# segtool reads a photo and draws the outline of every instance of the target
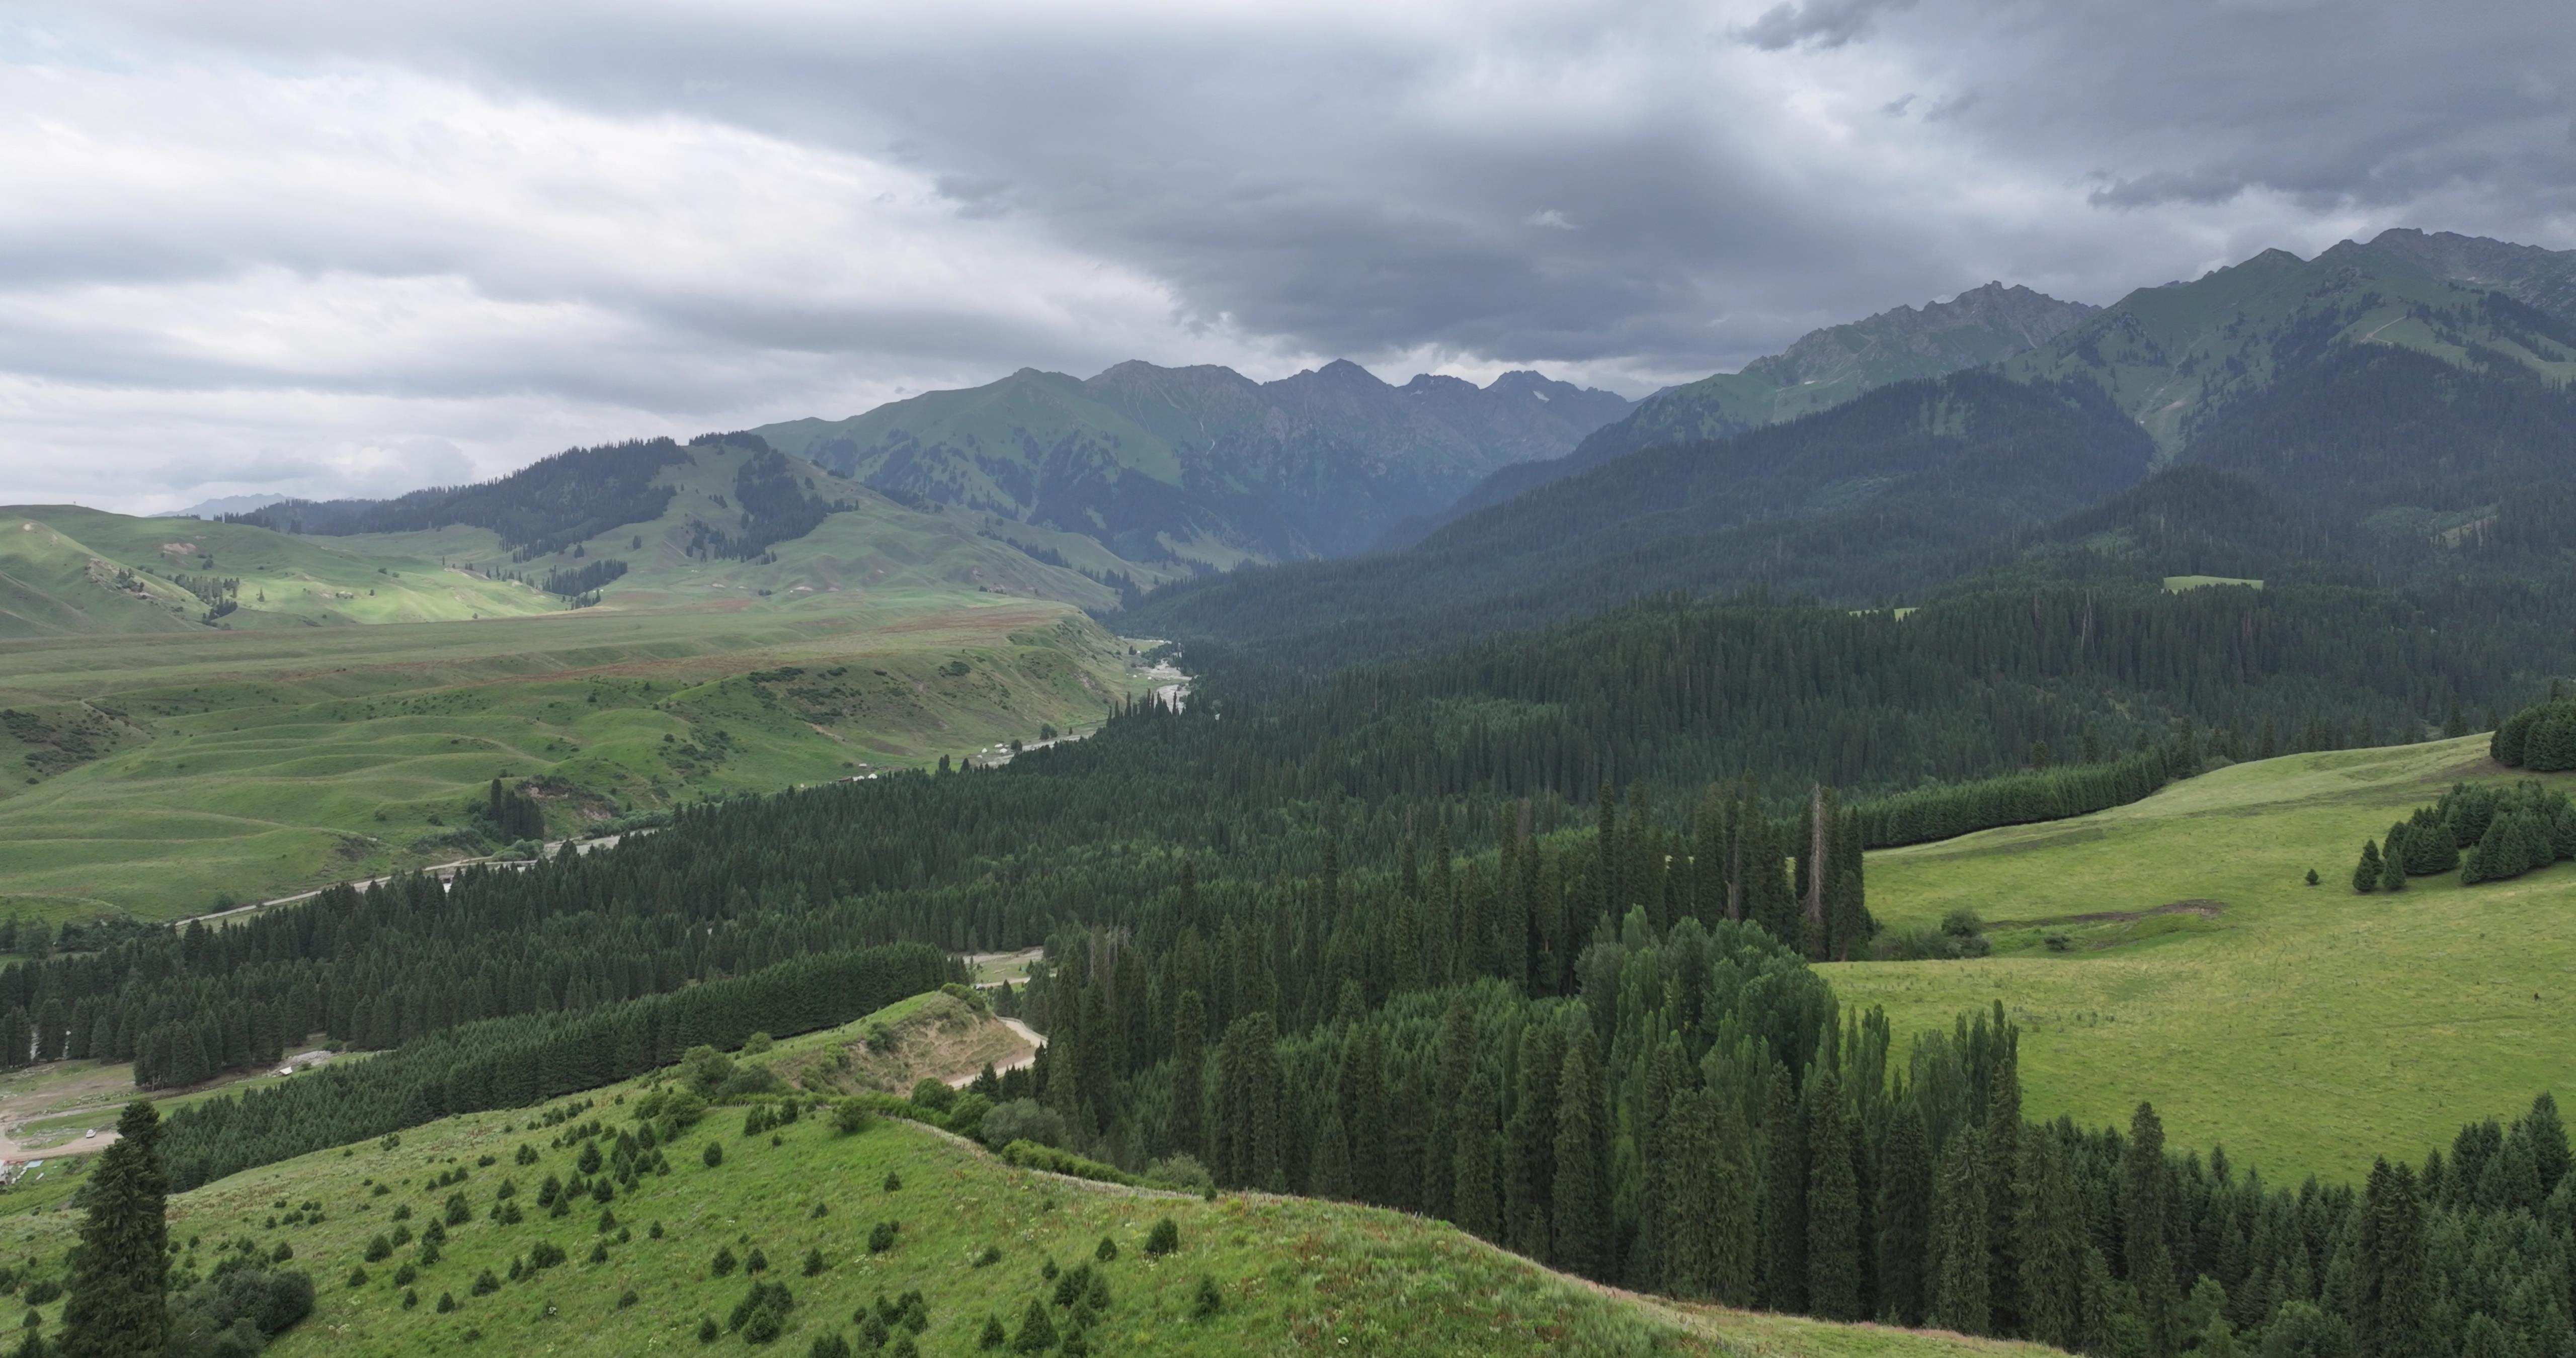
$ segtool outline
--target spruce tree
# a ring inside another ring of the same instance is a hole
[[[2084,1210],[2070,1159],[2060,1138],[2047,1127],[2024,1127],[2015,1188],[2015,1255],[2018,1268],[2017,1295],[2023,1332],[2036,1342],[2062,1349],[2075,1349],[2082,1335],[2084,1255],[2089,1246]]]
[[[2368,893],[2378,889],[2384,869],[2376,840],[2366,840],[2352,878],[2353,886],[2356,892]]]
[[[1984,1334],[1990,1327],[1989,1293],[1991,1251],[1988,1237],[1989,1192],[1983,1180],[1986,1162],[1981,1135],[1972,1127],[1956,1130],[1940,1154],[1933,1179],[1927,1278],[1929,1323],[1969,1334]]]
[[[1762,1217],[1763,1277],[1763,1305],[1776,1312],[1802,1313],[1806,1310],[1807,1238],[1805,1198],[1808,1176],[1804,1112],[1787,1068],[1775,1063],[1771,1070],[1764,1131],[1764,1174],[1766,1185]]]
[[[1859,1319],[1861,1274],[1860,1217],[1852,1140],[1839,1086],[1831,1070],[1820,1062],[1810,1083],[1808,1135],[1810,1174],[1807,1197],[1808,1311],[1831,1321]]]
[[[1664,1120],[1660,1145],[1648,1153],[1665,1164],[1670,1201],[1656,1219],[1662,1231],[1657,1253],[1665,1292],[1694,1301],[1716,1298],[1719,1246],[1715,1211],[1719,1148],[1716,1138],[1716,1100],[1704,1089],[1685,1089],[1677,1095]]]
[[[1210,1158],[1203,1126],[1205,1006],[1197,989],[1182,991],[1174,1005],[1171,1038],[1173,1082],[1169,1135],[1172,1149],[1206,1160]]]
[[[1910,1099],[1892,1116],[1879,1159],[1876,1258],[1881,1315],[1899,1325],[1911,1326],[1921,1323],[1925,1312],[1924,1267],[1929,1248],[1932,1173],[1920,1111]]]
[[[2428,1315],[2432,1299],[2426,1248],[2424,1214],[2413,1171],[2402,1163],[2392,1168],[2384,1158],[2375,1163],[2358,1208],[2360,1233],[2353,1303],[2354,1330],[2359,1351],[2368,1358],[2418,1358],[2429,1353]]]
[[[1987,1229],[1989,1201],[1983,1178],[1984,1156],[1980,1133],[1969,1127],[1954,1132],[1940,1156],[1932,1203],[1931,1324],[1971,1335],[1983,1335],[1989,1331],[1988,1285],[1991,1263]]]
[[[118,1140],[101,1153],[84,1192],[87,1204],[63,1313],[62,1352],[69,1358],[158,1358],[168,1335],[168,1313],[165,1299],[169,1248],[165,1204],[167,1182],[158,1152],[161,1123],[151,1102],[136,1099],[119,1116]]]
[[[2026,1129],[2022,1123],[2017,1061],[2017,1036],[1998,1001],[1994,1006],[1993,1028],[1998,1046],[1989,1078],[1988,1103],[1983,1130],[1985,1161],[1982,1172],[1989,1196],[1988,1237],[1990,1250],[1989,1323],[1996,1333],[2015,1333],[2022,1324],[2018,1301],[2018,1262],[2014,1229],[2020,1140]]]
[[[1601,1079],[1590,1033],[1587,1029],[1569,1043],[1558,1083],[1551,1218],[1556,1266],[1587,1277],[1599,1278],[1607,1270],[1610,1215]]]
[[[1526,1034],[1522,1041],[1517,1099],[1506,1137],[1504,1229],[1514,1251],[1548,1263],[1552,1244],[1548,1220],[1553,1193],[1557,1085],[1565,1054],[1565,1042],[1558,1027],[1545,1024]]]
[[[2174,1353],[2173,1315],[2179,1298],[2167,1234],[2164,1145],[2162,1126],[2150,1104],[2141,1102],[2135,1113],[2122,1159],[2121,1210],[2125,1233],[2123,1257],[2154,1354]]]
[[[1489,1241],[1502,1241],[1500,1141],[1498,1096],[1490,1076],[1479,1070],[1470,1079],[1459,1109],[1453,1160],[1452,1219],[1463,1229]]]

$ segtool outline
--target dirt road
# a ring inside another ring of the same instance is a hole
[[[994,1069],[998,1073],[1025,1068],[1033,1064],[1037,1050],[1045,1045],[1045,1038],[1015,1018],[999,1018],[996,1020],[1010,1030],[1025,1046],[1024,1050],[1007,1060],[994,1062]],[[950,1077],[947,1082],[953,1088],[963,1088],[980,1076],[980,1071]]]

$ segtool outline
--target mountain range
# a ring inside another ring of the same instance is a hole
[[[1394,387],[1345,359],[1264,384],[1217,365],[1168,368],[1128,361],[1086,380],[1027,368],[984,387],[922,394],[841,421],[799,420],[749,430],[772,446],[907,501],[945,503],[1089,537],[1135,562],[1190,560],[1213,566],[1347,554],[1371,544],[1394,522],[1437,510],[1500,466],[1562,456],[1597,428],[1628,414],[1628,399],[1525,372],[1509,372],[1483,388],[1453,377],[1423,375]]]
[[[1495,480],[1557,477],[1545,492],[1474,504],[1400,549],[1354,559],[1250,570],[1158,590],[1132,625],[1162,634],[1239,641],[1299,637],[1296,654],[1343,657],[1571,618],[1647,594],[1772,589],[1849,602],[1915,601],[1960,579],[2025,570],[2017,553],[2039,553],[2050,570],[2150,582],[2206,535],[2167,526],[2094,542],[2118,561],[2085,559],[2087,539],[2055,531],[2168,467],[2207,475],[2194,495],[2153,499],[2153,514],[2221,515],[2226,501],[2265,505],[2269,534],[2227,530],[2229,549],[2276,572],[2328,559],[2354,579],[2436,574],[2495,547],[2487,529],[2576,479],[2576,255],[2461,237],[2392,232],[2306,260],[2275,250],[2192,281],[2142,289],[2068,324],[2041,344],[1977,369],[1894,382],[1784,423],[1658,442],[1634,434],[1669,391],[1557,463],[1511,469]],[[2554,569],[2555,530],[2539,523],[2516,570]]]

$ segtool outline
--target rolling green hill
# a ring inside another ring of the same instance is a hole
[[[119,911],[157,919],[500,848],[460,812],[493,777],[530,780],[554,836],[688,799],[903,768],[1097,723],[1112,700],[1142,685],[1125,648],[1077,613],[1120,597],[1109,581],[1161,579],[1075,536],[946,509],[915,510],[753,443],[714,440],[653,450],[624,503],[652,509],[650,519],[610,524],[577,494],[545,513],[403,530],[305,536],[254,524],[133,518],[62,506],[0,511],[18,644],[0,662],[0,904],[48,920]],[[400,501],[278,506],[270,522],[340,528],[432,519],[457,510]],[[547,508],[543,467],[520,494],[469,488],[449,500]],[[537,585],[609,563],[587,606]]]
[[[2538,1089],[2566,1089],[2562,1033],[2576,995],[2576,940],[2563,925],[2576,898],[2576,869],[2562,865],[2511,881],[2461,888],[2453,878],[2418,878],[2398,895],[2356,895],[2347,884],[2360,845],[2459,780],[2522,779],[2487,759],[2485,735],[2434,744],[2299,755],[2228,766],[2114,811],[1869,854],[1870,909],[1893,927],[1929,925],[1962,908],[1982,917],[1997,952],[1985,960],[1852,963],[1825,968],[1846,1003],[1886,1005],[1899,1031],[2000,999],[2022,1030],[2021,1067],[2032,1117],[2071,1113],[2081,1125],[2116,1120],[2140,1098],[2154,1102],[2178,1144],[2217,1145],[2278,1183],[2307,1173],[2357,1180],[2375,1154],[2420,1156],[2453,1134],[2464,1110],[2518,1108]]]
[[[505,621],[71,638],[17,644],[0,656],[0,705],[36,724],[0,733],[0,763],[23,770],[0,782],[0,908],[52,919],[119,911],[155,919],[489,851],[461,813],[493,777],[532,781],[553,836],[689,799],[908,767],[1099,722],[1112,698],[1143,687],[1124,646],[1062,603],[953,592],[731,603],[735,606],[622,611],[604,607]]]
[[[248,525],[129,517],[72,506],[0,506],[0,638],[108,632],[183,632],[206,628],[212,609],[232,605],[218,620],[227,628],[288,627],[509,617],[559,610],[565,605],[533,588],[443,568],[435,555],[370,551],[340,542],[299,538]]]
[[[661,1149],[669,1172],[649,1172],[559,1215],[541,1205],[540,1184],[580,1176],[579,1158],[638,1131],[641,1101],[669,1073],[537,1109],[446,1118],[387,1139],[249,1170],[171,1200],[177,1273],[201,1276],[238,1246],[313,1275],[317,1310],[270,1349],[275,1355],[494,1352],[805,1351],[835,1333],[868,1353],[861,1320],[912,1292],[923,1298],[922,1354],[975,1353],[988,1315],[1016,1335],[1033,1300],[1060,1331],[1073,1314],[1056,1304],[1048,1263],[1103,1280],[1090,1351],[1180,1355],[1264,1352],[1799,1355],[1803,1358],[1949,1358],[1953,1355],[2047,1355],[2039,1346],[1868,1326],[1843,1326],[1644,1298],[1550,1272],[1439,1222],[1383,1210],[1251,1193],[1213,1198],[1089,1182],[1012,1166],[969,1142],[902,1120],[847,1135],[819,1115],[746,1137],[740,1111],[721,1108]],[[57,1210],[73,1177],[0,1199],[0,1222],[14,1250],[51,1267],[71,1241],[77,1213]],[[759,1346],[725,1324],[756,1280],[785,1286],[793,1300],[776,1337]],[[857,1045],[885,1015],[780,1044],[765,1063],[779,1070]],[[1151,1228],[1166,1217],[1177,1227],[1177,1249],[1149,1255]],[[423,1266],[418,1238],[435,1217],[445,1238],[436,1261]],[[516,1225],[491,1219],[505,1181],[523,1210]],[[1214,1314],[1199,1313],[1202,1278],[1220,1297]],[[449,1195],[461,1194],[469,1210],[449,1225]],[[888,1247],[871,1249],[871,1232],[891,1222]],[[527,1268],[551,1244],[563,1262]],[[37,1308],[51,1334],[60,1305]],[[720,1337],[700,1340],[708,1316]]]

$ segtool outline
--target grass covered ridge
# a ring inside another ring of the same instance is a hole
[[[0,654],[0,708],[32,715],[43,728],[0,729],[0,899],[32,919],[122,912],[156,920],[472,855],[462,810],[495,777],[530,781],[555,837],[620,814],[715,794],[768,790],[957,758],[994,743],[1097,724],[1114,699],[1146,686],[1125,646],[1062,603],[954,593],[908,602],[847,601],[806,610],[576,611],[510,621],[62,638],[15,644]]]
[[[2576,870],[2564,865],[2465,889],[2452,876],[2414,879],[2403,893],[2356,895],[2348,881],[2361,845],[2459,780],[2518,780],[2529,775],[2493,764],[2484,735],[2432,744],[2301,755],[2234,766],[2175,784],[2139,803],[2072,820],[1998,830],[1868,855],[1869,906],[1892,927],[1926,926],[1961,908],[1985,918],[1998,954],[1974,961],[1859,963],[1822,967],[1846,1006],[1885,1005],[1898,1031],[1948,1023],[1954,1014],[2001,999],[2022,1030],[2021,1067],[2029,1115],[2122,1126],[2139,1100],[2153,1101],[2177,1146],[2225,1145],[2233,1161],[2268,1175],[2358,1182],[2377,1155],[2418,1160],[2470,1118],[2516,1115],[2543,1089],[2567,1098],[2565,1028],[2576,1007]]]
[[[757,1351],[796,1355],[835,1332],[867,1352],[856,1316],[918,1290],[928,1312],[921,1353],[973,1354],[988,1315],[1016,1336],[1033,1299],[1061,1331],[1071,1318],[1042,1269],[1086,1267],[1105,1281],[1108,1305],[1087,1333],[1094,1353],[1788,1354],[1884,1358],[2045,1353],[2031,1346],[1747,1314],[1640,1298],[1551,1273],[1442,1224],[1390,1211],[1263,1195],[1196,1197],[1098,1185],[1009,1166],[976,1146],[919,1125],[888,1120],[846,1135],[820,1115],[745,1137],[742,1110],[720,1107],[659,1150],[671,1166],[602,1201],[586,1195],[560,1216],[537,1203],[546,1178],[574,1179],[586,1149],[635,1130],[640,1081],[541,1109],[454,1117],[378,1141],[250,1170],[171,1200],[171,1232],[183,1269],[203,1270],[239,1241],[269,1259],[283,1246],[319,1286],[317,1313],[277,1341],[276,1355],[697,1351],[702,1318],[715,1319],[719,1352],[754,1349],[724,1325],[756,1280],[785,1286],[793,1298],[780,1336]],[[0,1197],[0,1247],[58,1262],[78,1219],[55,1200],[32,1212]],[[765,1059],[781,1069],[923,1009],[909,1002],[842,1028],[780,1043]],[[450,1227],[436,1262],[422,1267],[419,1236],[459,1193],[471,1219]],[[1163,1217],[1178,1225],[1179,1250],[1157,1259],[1144,1246]],[[1215,1315],[1201,1314],[1202,1277],[1221,1298]],[[517,1225],[492,1219],[503,1201],[521,1206]],[[40,1308],[49,1334],[59,1321],[59,1302]],[[475,1296],[476,1280],[488,1269],[498,1289]],[[394,1278],[408,1263],[413,1307]],[[389,1243],[379,1260],[365,1258],[378,1235]],[[767,1270],[746,1272],[756,1249]]]

